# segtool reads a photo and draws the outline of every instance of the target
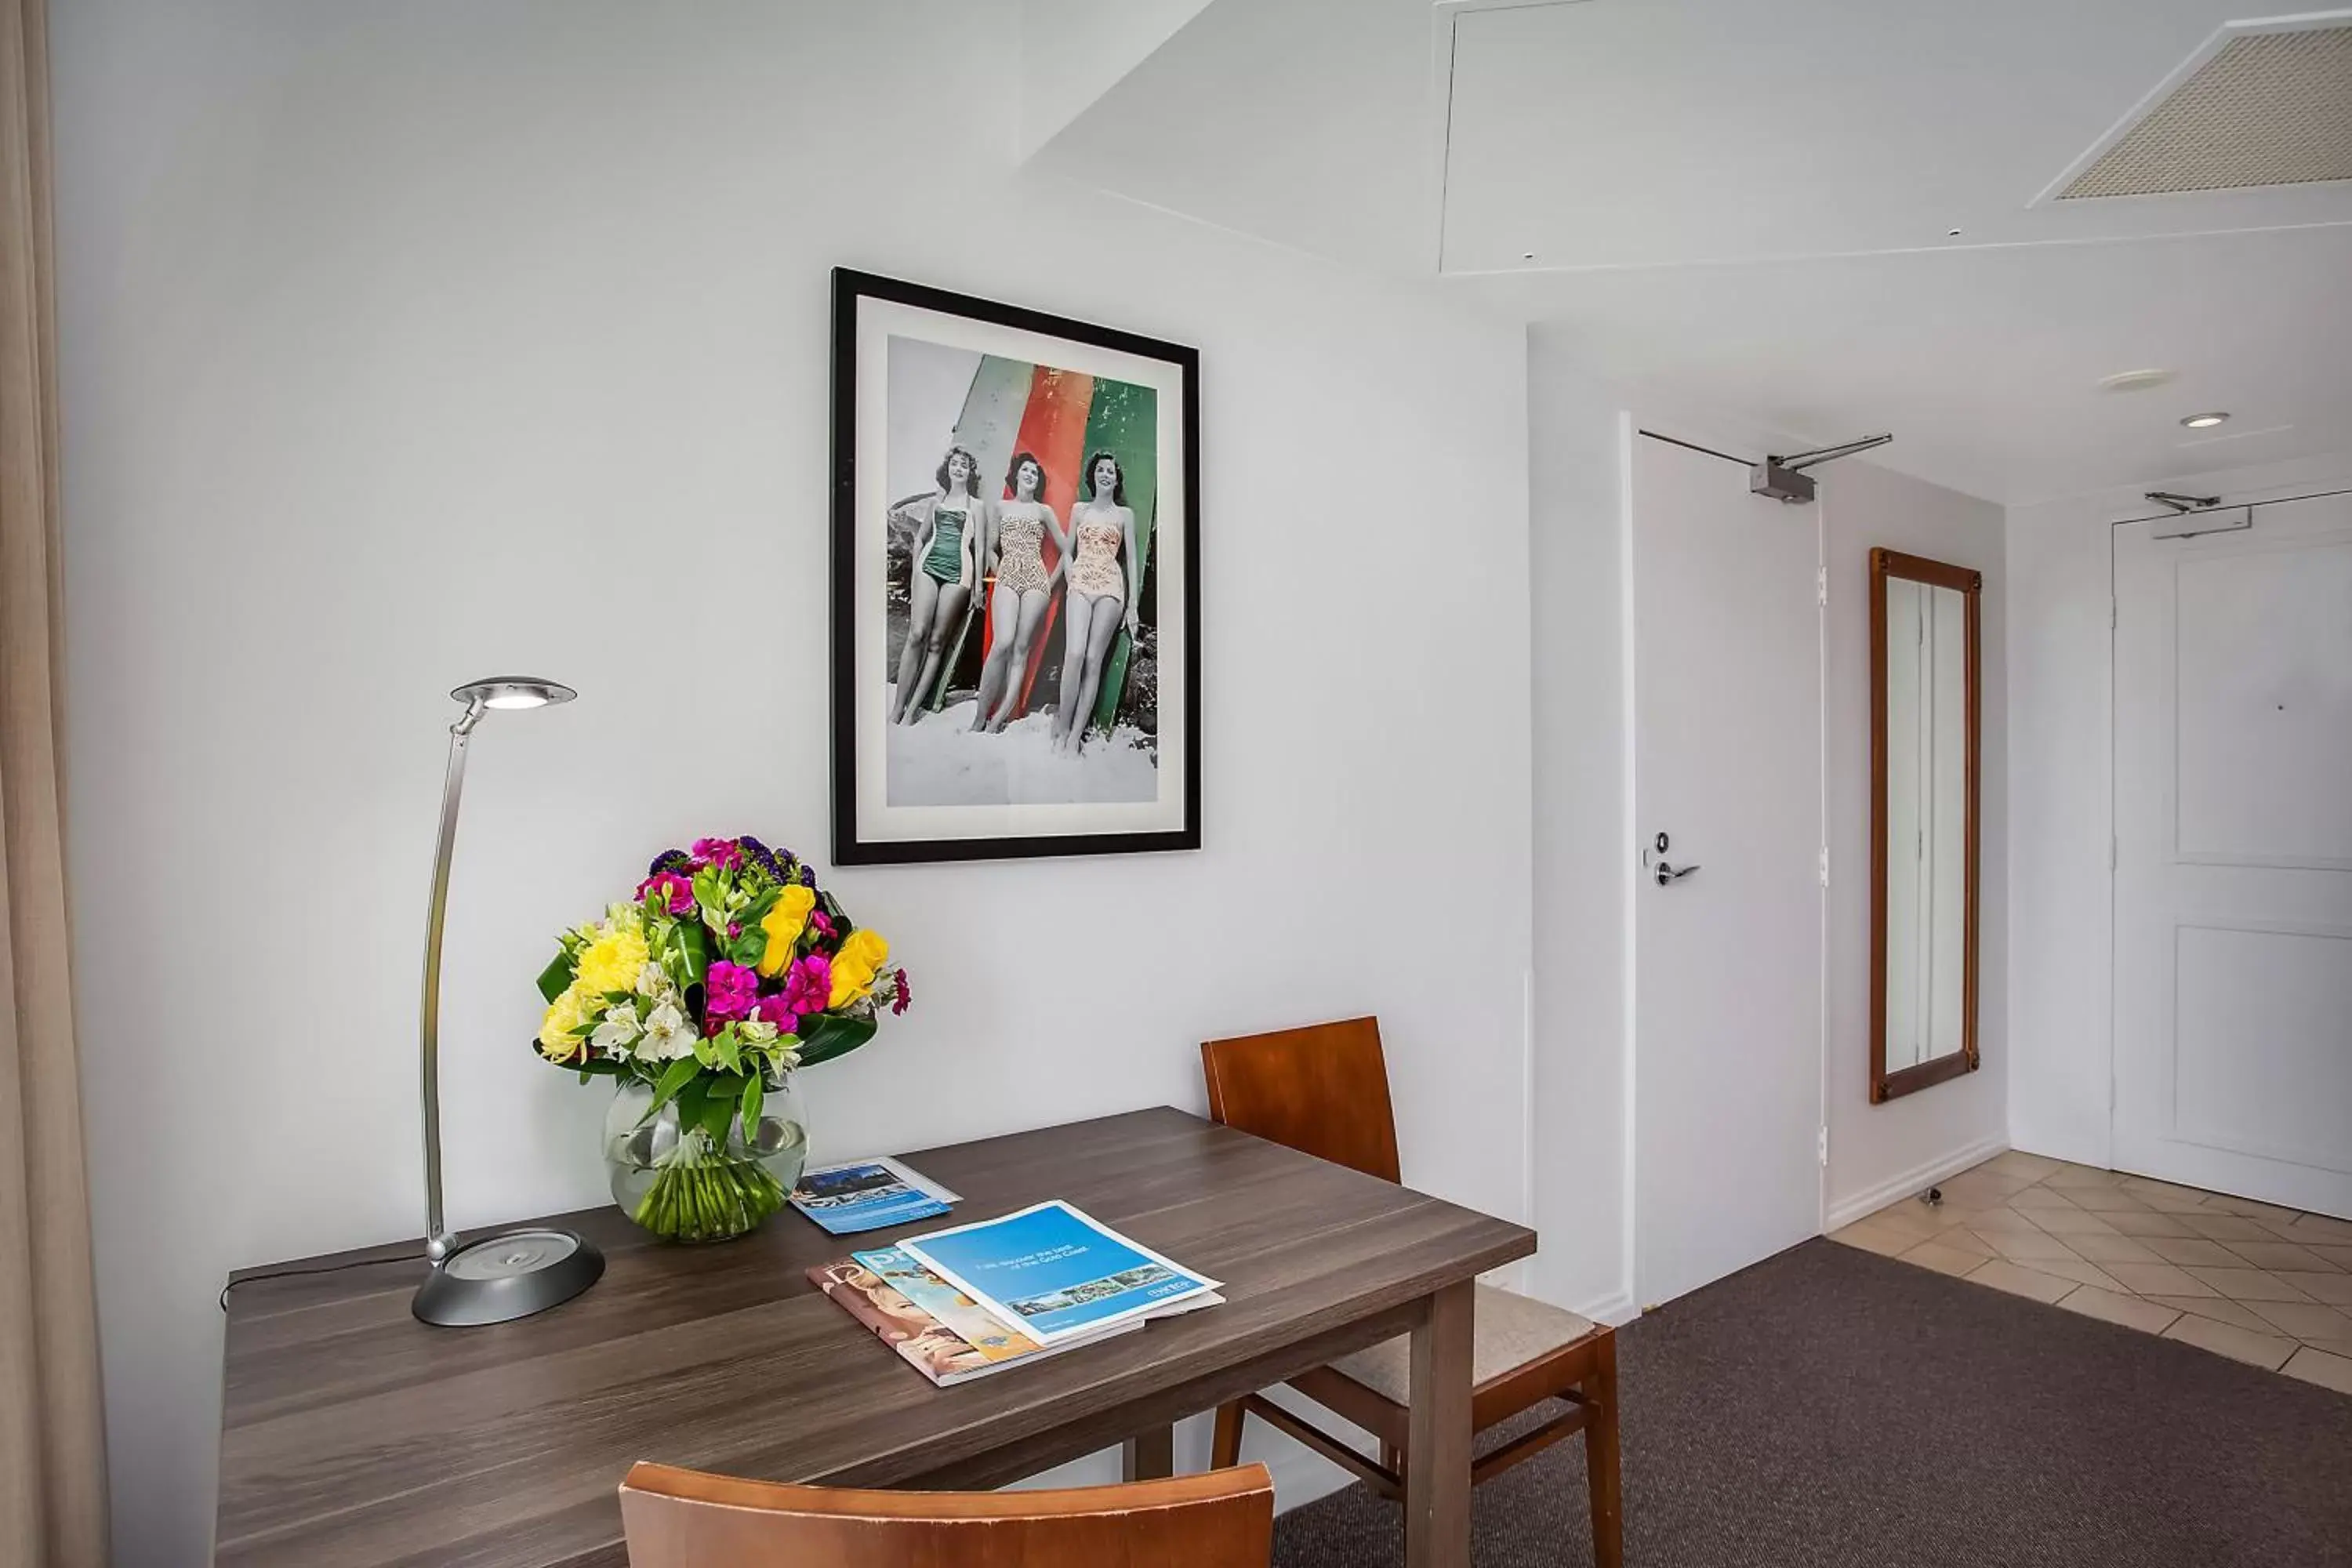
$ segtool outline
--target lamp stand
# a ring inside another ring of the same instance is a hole
[[[575,1232],[541,1228],[519,1229],[461,1244],[444,1222],[438,1112],[437,1026],[440,958],[449,873],[469,737],[488,709],[482,689],[493,683],[481,683],[452,694],[467,701],[467,710],[452,726],[430,903],[421,1009],[422,1104],[427,1205],[425,1245],[431,1273],[413,1298],[412,1310],[418,1320],[436,1326],[477,1326],[512,1321],[551,1308],[582,1293],[600,1278],[605,1263],[597,1248]]]

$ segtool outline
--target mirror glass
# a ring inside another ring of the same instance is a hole
[[[1887,899],[1885,1069],[1895,1071],[1963,1049],[1966,785],[1966,605],[1956,589],[1890,577],[1886,579]]]
[[[1872,1099],[1880,1102],[1975,1068],[1975,911],[1979,574],[1881,549],[1872,552],[1874,958]]]

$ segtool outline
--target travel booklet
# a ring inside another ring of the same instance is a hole
[[[1144,1319],[1127,1320],[1053,1346],[1043,1346],[1012,1331],[898,1248],[882,1248],[806,1270],[809,1279],[935,1384],[949,1386],[990,1373],[1020,1361],[1043,1359],[1141,1329]],[[1170,1310],[1172,1316],[1223,1299],[1213,1296],[1181,1302]]]
[[[946,1214],[959,1196],[897,1161],[886,1158],[831,1164],[804,1171],[792,1198],[792,1205],[832,1235],[846,1235],[878,1229]]]
[[[1001,1321],[1045,1347],[1095,1334],[1106,1326],[1160,1314],[1214,1292],[1220,1282],[1199,1276],[1092,1220],[1072,1205],[1055,1199],[995,1219],[903,1239],[900,1248]]]

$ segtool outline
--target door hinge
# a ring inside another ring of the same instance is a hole
[[[1822,887],[1826,888],[1830,885],[1829,850],[1824,847],[1818,851],[1817,866],[1819,881]]]
[[[2119,836],[2111,837],[2111,872],[2119,869]]]
[[[1816,577],[1817,594],[1817,605],[1825,608],[1827,602],[1827,592],[1828,574],[1826,565],[1817,566]]]
[[[1829,1129],[1823,1124],[1818,1131],[1818,1157],[1820,1165],[1826,1167],[1829,1163]]]
[[[2111,596],[2110,606],[2110,622],[2111,631],[2117,629],[2119,626],[2119,613],[2117,600]]]

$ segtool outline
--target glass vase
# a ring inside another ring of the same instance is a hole
[[[722,1240],[749,1233],[782,1207],[802,1175],[807,1152],[804,1110],[790,1079],[766,1089],[756,1125],[746,1128],[740,1114],[730,1121],[723,1145],[699,1127],[681,1129],[675,1102],[654,1110],[652,1088],[634,1081],[621,1086],[605,1118],[604,1146],[613,1199],[635,1223],[660,1239],[689,1242]]]

